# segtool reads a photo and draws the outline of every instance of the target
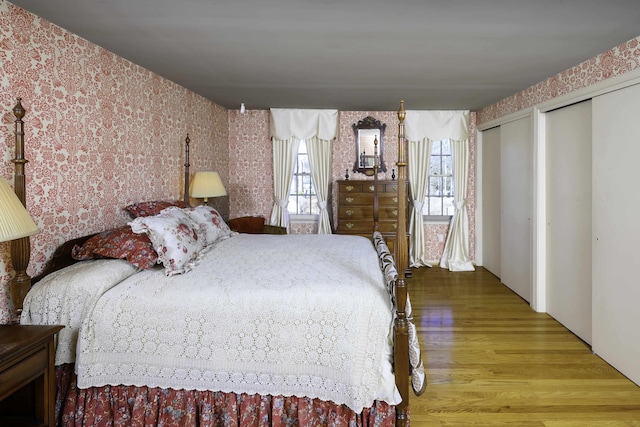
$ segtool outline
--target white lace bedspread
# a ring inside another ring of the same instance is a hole
[[[377,399],[399,404],[389,361],[392,309],[375,249],[369,240],[363,237],[331,235],[238,235],[213,245],[200,261],[198,267],[186,274],[168,277],[160,270],[142,271],[105,292],[83,325],[80,335],[76,365],[79,388],[119,384],[182,389],[215,390],[238,393],[307,396],[346,405],[359,412]]]
[[[76,348],[78,332],[85,317],[93,305],[104,292],[135,273],[138,269],[124,260],[101,259],[81,262],[48,275],[33,286],[25,298],[21,318],[21,324],[30,324],[65,325],[64,329],[59,332],[55,358],[55,365],[75,362]]]

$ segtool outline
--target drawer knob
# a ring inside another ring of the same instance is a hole
[[[397,204],[398,203],[398,199],[397,197],[393,197],[393,203]]]
[[[354,200],[354,198],[350,197],[348,197],[345,199],[347,203],[352,203]]]
[[[345,212],[347,216],[352,216],[354,212],[354,211],[350,209]]]
[[[369,185],[369,189],[372,193],[374,191],[374,187],[372,184],[370,187]]]
[[[350,192],[354,190],[354,187],[350,185],[349,185],[345,187],[346,191]]]
[[[392,215],[397,217],[398,213],[398,210],[397,209],[393,209],[392,213],[394,214]]]
[[[392,225],[394,229],[397,229],[397,223],[393,223]]]
[[[345,224],[346,228],[350,229],[353,228],[354,224],[352,223],[347,223]]]

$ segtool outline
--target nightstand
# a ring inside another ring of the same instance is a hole
[[[54,339],[55,335],[64,326],[16,325],[0,325],[0,425],[5,426],[21,425],[32,426],[55,426],[55,379],[54,364],[55,348]]]

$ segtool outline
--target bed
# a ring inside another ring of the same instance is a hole
[[[24,298],[21,324],[64,324],[56,348],[56,415],[59,426],[91,425],[234,426],[305,425],[403,426],[409,423],[408,392],[421,393],[426,385],[415,330],[412,323],[404,273],[407,265],[406,222],[399,221],[395,257],[390,253],[381,235],[374,228],[372,238],[337,235],[259,235],[232,232],[213,208],[188,206],[189,168],[189,138],[185,139],[185,200],[128,206],[134,217],[128,226],[67,242],[59,248],[46,272],[38,278]],[[24,159],[23,109],[19,99],[16,108],[16,159]],[[405,192],[406,162],[403,142],[398,153],[398,189]],[[106,256],[95,247],[107,238],[109,251],[133,247],[136,256]],[[399,141],[404,141],[404,108],[402,102],[399,112]],[[406,203],[398,204],[398,218],[406,218]],[[21,255],[28,260],[28,241]],[[398,200],[407,201],[406,195],[399,194]]]

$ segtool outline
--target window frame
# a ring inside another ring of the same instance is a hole
[[[319,213],[299,213],[299,199],[307,196],[292,192],[298,188],[296,185],[298,177],[303,177],[308,176],[310,189],[312,189],[313,193],[309,195],[310,211],[319,210],[317,203],[317,195],[311,174],[311,166],[308,157],[308,153],[305,139],[299,139],[298,150],[296,154],[296,159],[291,178],[291,185],[288,197],[289,203],[287,206],[287,211],[292,222],[302,222],[314,220],[317,220]],[[299,159],[301,155],[307,157],[306,163],[309,168],[309,173],[303,172],[301,173],[297,172],[300,165],[300,161]],[[295,197],[296,203],[296,213],[291,212],[290,208],[292,201],[292,197]],[[301,154],[301,147],[304,147],[304,152]]]
[[[453,212],[451,215],[440,214],[442,215],[431,215],[424,212],[429,210],[429,206],[430,198],[440,198],[442,203],[442,209],[444,209],[445,199],[450,198],[455,202],[455,176],[453,156],[453,152],[450,139],[447,138],[439,141],[432,141],[431,153],[429,155],[429,161],[426,191],[422,214],[423,216],[423,221],[430,223],[444,223],[449,222],[453,216]],[[430,195],[430,183],[432,177],[443,178],[450,177],[451,183],[451,188],[450,195]],[[443,166],[443,157],[449,157],[451,169],[449,174],[440,173],[434,174],[431,173],[431,163],[434,157],[439,157],[439,171],[442,172]],[[447,142],[449,147],[448,153],[443,154],[442,145],[443,142]],[[434,153],[435,147],[439,147],[439,153]],[[440,144],[437,146],[434,144]]]

